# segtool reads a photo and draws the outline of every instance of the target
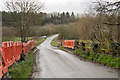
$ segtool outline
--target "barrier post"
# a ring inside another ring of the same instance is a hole
[[[4,77],[4,74],[7,73],[8,67],[5,56],[4,57],[5,54],[3,50],[2,49],[1,47],[0,49],[0,54],[2,58],[1,59],[3,64],[2,67],[2,72]],[[2,48],[5,44],[2,43]],[[2,78],[3,78],[3,77],[2,77]]]
[[[23,50],[24,50],[23,47],[23,42],[25,41],[21,40],[22,44],[22,52],[20,58],[21,62],[23,60],[25,60],[25,56]]]
[[[2,63],[0,59],[0,80],[4,74],[2,70],[2,66],[3,68]]]

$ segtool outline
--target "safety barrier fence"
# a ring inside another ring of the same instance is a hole
[[[75,40],[64,40],[63,47],[74,49],[75,49]]]
[[[11,42],[13,41],[9,42],[2,42],[2,47],[0,49],[0,78],[4,77],[2,76],[4,75],[9,71],[8,68],[15,63],[15,62],[20,60],[22,52],[23,52],[24,55],[27,55],[30,51],[32,49],[35,47],[33,40],[28,41],[27,43],[23,43],[19,41],[17,42]],[[23,50],[22,48],[23,45]]]
[[[106,42],[106,43],[93,42],[89,41],[83,41],[69,40],[64,40],[63,45],[64,48],[68,48],[73,49],[78,48],[84,50],[82,51],[96,52],[109,54],[112,53],[112,55],[115,55],[119,53],[118,49],[119,50],[118,48],[120,47],[120,43],[115,42],[111,43]]]

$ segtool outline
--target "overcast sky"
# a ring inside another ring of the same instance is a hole
[[[95,0],[40,0],[38,1],[44,2],[44,8],[43,12],[51,13],[56,12],[68,12],[66,11],[71,12],[80,13],[84,13],[89,6],[89,4],[93,1],[97,1]],[[0,10],[2,10],[2,7],[5,0],[0,0]],[[107,0],[109,1],[111,0]]]
[[[47,12],[57,12],[55,11],[60,12],[61,12],[65,11],[66,13],[66,11],[78,13],[83,13],[89,4],[92,0],[41,0],[45,2],[45,6],[44,11]]]

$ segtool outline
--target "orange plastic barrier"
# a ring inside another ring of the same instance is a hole
[[[30,51],[32,47],[31,42],[32,41],[28,41],[29,45],[28,47],[28,51]]]
[[[28,41],[27,44],[27,54],[30,50],[30,41]]]
[[[12,65],[14,62],[13,52],[14,52],[13,42],[3,42],[2,45],[2,49],[4,52],[5,61],[8,63],[5,65],[8,65],[8,67]]]
[[[23,42],[19,41],[19,52],[21,56],[22,50],[22,43]]]
[[[68,43],[68,46],[66,47],[70,48],[71,44],[70,46],[71,43],[69,39],[67,43]]]
[[[68,45],[68,40],[64,40],[63,47],[67,47]]]
[[[5,54],[3,50],[2,49],[1,47],[0,49],[0,55],[2,58],[2,62],[3,60],[2,65],[2,70],[4,74],[7,73],[8,69],[7,63],[4,56]]]
[[[64,39],[63,46],[64,47],[66,47],[66,41]]]
[[[23,43],[23,54],[27,55],[25,54],[27,54],[27,44],[25,43]]]
[[[14,44],[11,40],[11,42],[2,42],[2,48],[0,48],[0,78],[2,78],[3,74],[7,73],[8,69],[8,67],[10,67],[14,62],[19,60],[21,56],[22,50],[22,42],[18,41],[20,42],[14,42]],[[27,43],[23,43],[23,54],[27,55],[30,50],[35,47],[33,40],[29,41]]]
[[[31,40],[27,41],[29,42],[29,51],[32,49]]]
[[[32,49],[35,47],[33,40],[31,41]]]
[[[10,43],[9,41],[9,48],[8,46],[9,49],[11,60],[9,64],[10,67],[15,61],[13,54],[14,56],[14,44],[12,40]]]
[[[68,48],[74,49],[75,41],[76,40],[69,40],[69,44],[68,42],[69,46]]]
[[[75,40],[64,40],[63,47],[74,49],[75,44]]]
[[[28,41],[27,43],[23,43],[23,52],[26,56],[28,54],[31,49],[35,47],[33,40]]]
[[[2,70],[3,66],[2,65],[1,59],[0,61],[0,79],[1,79],[3,75]]]
[[[15,42],[14,45],[14,55],[15,61],[18,61],[20,58],[22,51],[22,42],[18,41],[20,42]]]

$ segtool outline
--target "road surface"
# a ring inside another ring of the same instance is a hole
[[[58,49],[52,46],[50,43],[54,38],[58,36],[59,35],[54,35],[54,36],[47,38],[42,44],[38,46],[39,51],[36,56],[36,61],[37,63],[35,67],[35,70],[32,75],[33,78],[118,78],[118,72],[110,69],[106,67],[93,63],[85,61],[80,60],[77,56],[73,55]]]

